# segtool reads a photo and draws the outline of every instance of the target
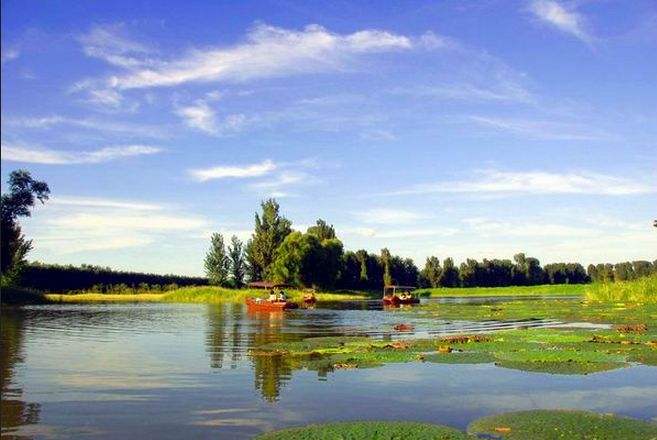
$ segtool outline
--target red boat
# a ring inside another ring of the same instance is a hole
[[[298,304],[288,301],[271,301],[264,299],[249,297],[246,301],[247,306],[250,311],[281,311],[293,309],[298,309]]]
[[[417,288],[413,286],[386,285],[384,288],[383,298],[382,298],[384,305],[395,306],[406,304],[417,304],[421,301],[413,291]]]
[[[304,304],[308,305],[312,305],[316,303],[317,299],[315,293],[316,293],[315,289],[304,289],[303,298],[303,300]]]

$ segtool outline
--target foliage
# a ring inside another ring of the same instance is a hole
[[[40,291],[33,289],[29,289],[6,285],[8,286],[2,286],[0,294],[0,302],[3,304],[15,305],[34,304],[45,304],[50,302],[48,298]]]
[[[470,423],[467,429],[469,434],[478,436],[492,435],[503,440],[523,440],[530,439],[535,440],[562,439],[582,440],[586,439],[607,440],[644,440],[657,438],[657,425],[649,422],[608,414],[600,414],[583,411],[561,410],[534,410],[529,411],[506,413],[482,418]]]
[[[286,237],[292,232],[291,227],[291,222],[279,214],[280,207],[275,199],[270,199],[261,203],[262,211],[262,216],[256,213],[255,218],[255,230],[250,241],[247,244],[247,257],[250,267],[249,272],[251,276],[251,280],[262,279],[268,280],[272,278],[272,265],[275,259],[278,248],[283,242]]]
[[[440,286],[447,287],[455,287],[459,286],[459,274],[458,270],[454,265],[452,258],[446,258],[443,263],[443,267],[438,278],[438,282]]]
[[[237,236],[231,236],[231,243],[228,247],[228,256],[229,268],[230,284],[236,288],[240,288],[244,285],[245,271],[246,266],[243,248],[243,243],[239,240]]]
[[[205,272],[210,284],[215,285],[226,285],[228,278],[228,274],[230,267],[229,259],[227,255],[223,237],[220,233],[213,233],[211,237],[211,246],[205,258],[204,262]]]
[[[396,440],[400,439],[417,440],[459,440],[467,438],[464,434],[453,428],[441,425],[410,422],[380,421],[360,421],[358,422],[345,422],[324,424],[308,425],[303,427],[291,428],[260,435],[255,440],[338,440]]]
[[[19,274],[26,262],[25,257],[32,248],[32,241],[25,238],[17,221],[18,217],[30,217],[30,211],[37,199],[42,203],[48,200],[50,192],[49,187],[45,182],[34,180],[29,172],[24,170],[11,171],[8,181],[9,192],[1,195],[1,242],[0,271],[3,282],[15,282]]]
[[[334,287],[339,277],[343,254],[342,243],[336,238],[320,240],[316,234],[303,234],[297,231],[288,235],[278,249],[276,258],[272,267],[272,274],[274,282],[286,283],[297,287],[314,286],[325,289]]]
[[[22,271],[19,282],[21,286],[48,292],[63,293],[82,291],[90,291],[100,293],[122,293],[126,291],[133,293],[138,290],[140,285],[147,285],[149,291],[164,291],[182,286],[197,285],[204,285],[208,283],[206,278],[118,271],[113,270],[109,268],[84,264],[80,266],[44,264],[33,262],[26,265]]]
[[[337,239],[336,235],[335,230],[333,226],[328,224],[322,219],[318,219],[315,226],[312,226],[307,229],[307,233],[314,235],[321,241],[329,239]]]
[[[657,272],[655,274],[630,281],[626,281],[595,283],[587,287],[585,293],[587,299],[595,301],[612,302],[647,303],[657,303]]]
[[[391,285],[393,282],[390,268],[391,262],[391,256],[390,252],[387,248],[381,249],[381,257],[380,257],[383,268],[383,285]]]

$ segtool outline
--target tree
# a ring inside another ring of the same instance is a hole
[[[426,258],[425,266],[420,273],[421,284],[426,284],[426,287],[430,287],[434,288],[439,286],[438,281],[440,276],[441,270],[440,262],[438,258],[434,256]]]
[[[392,285],[393,281],[390,268],[391,264],[391,256],[390,252],[387,248],[381,249],[381,261],[383,268],[383,281],[384,285]]]
[[[360,270],[359,277],[362,282],[367,282],[369,278],[368,273],[368,268],[367,266],[369,255],[367,251],[361,249],[356,252],[356,257],[360,265]]]
[[[312,226],[307,229],[307,233],[315,235],[320,241],[328,239],[336,239],[336,234],[333,225],[329,225],[323,219],[318,219],[315,226]]]
[[[239,240],[237,236],[233,235],[231,238],[231,243],[228,247],[228,255],[229,267],[231,282],[235,288],[240,288],[244,285],[245,269],[245,261],[243,249],[243,244],[241,240]]]
[[[215,285],[224,285],[228,279],[229,267],[229,259],[226,253],[223,236],[217,232],[211,235],[211,246],[205,258],[204,264],[205,266],[205,271],[210,284]]]
[[[443,262],[443,268],[439,277],[439,282],[440,286],[445,287],[459,287],[459,274],[458,270],[455,266],[452,258],[446,258]]]
[[[292,232],[291,227],[291,222],[279,214],[279,206],[275,199],[270,199],[261,203],[262,211],[262,217],[256,213],[255,218],[255,230],[250,241],[247,245],[247,254],[249,259],[250,275],[258,275],[258,278],[270,279],[272,275],[272,271],[271,266],[276,257],[276,252],[287,236]]]
[[[272,274],[274,282],[281,282],[291,284],[299,287],[308,286],[314,286],[325,289],[334,287],[340,275],[343,263],[343,245],[338,239],[329,239],[321,241],[313,234],[306,234],[296,231],[288,235],[279,248],[274,262],[272,266]]]
[[[50,189],[45,182],[34,180],[29,172],[25,170],[16,170],[11,173],[8,180],[9,192],[2,195],[1,200],[1,250],[0,261],[2,280],[14,281],[25,263],[25,257],[32,248],[32,241],[26,239],[17,221],[18,217],[29,217],[37,198],[42,203],[49,199]]]

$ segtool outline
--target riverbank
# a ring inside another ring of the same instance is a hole
[[[179,303],[244,303],[248,297],[260,297],[265,299],[268,295],[268,291],[261,289],[233,289],[214,286],[183,287],[168,293],[157,293],[147,292],[131,294],[113,294],[91,293],[63,294],[45,294],[46,302],[65,303],[121,302],[156,302]],[[341,291],[326,293],[316,293],[316,297],[320,301],[360,300],[373,298],[373,294],[368,292]],[[284,290],[291,301],[302,301],[304,291],[294,289],[288,290]]]
[[[581,284],[564,284],[550,285],[522,286],[486,287],[474,287],[470,288],[466,287],[421,289],[417,291],[421,296],[432,297],[471,296],[504,296],[543,295],[566,296],[584,295],[585,290],[587,285]]]

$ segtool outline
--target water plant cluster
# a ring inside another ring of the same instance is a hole
[[[436,424],[392,421],[364,421],[318,424],[286,429],[258,436],[256,440],[335,440],[396,440],[400,439],[419,440],[465,440],[472,439],[519,440],[550,440],[557,439],[580,440],[657,440],[657,424],[621,416],[583,411],[555,410],[533,410],[529,411],[507,413],[481,418],[470,423],[465,433],[451,427]]]

